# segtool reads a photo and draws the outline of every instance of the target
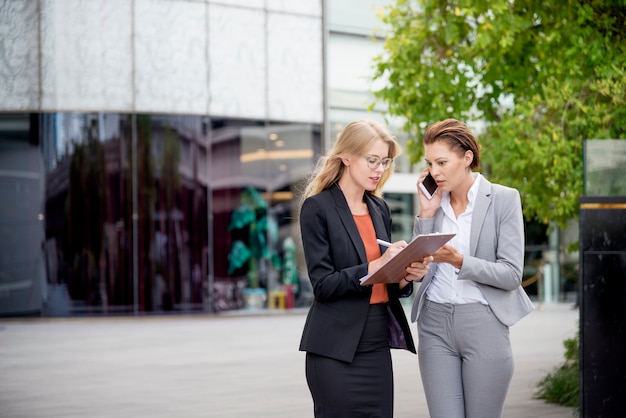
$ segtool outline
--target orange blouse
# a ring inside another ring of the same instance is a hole
[[[380,247],[376,240],[376,233],[369,213],[362,215],[352,215],[355,221],[359,232],[365,247],[367,260],[370,261],[377,259],[381,256]],[[370,304],[385,303],[389,301],[387,287],[385,284],[373,284],[370,300]]]

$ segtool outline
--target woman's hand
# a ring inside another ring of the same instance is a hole
[[[452,244],[446,244],[433,254],[434,260],[436,262],[441,262],[450,264],[459,270],[462,266],[463,262],[463,256]]]
[[[430,268],[429,264],[434,260],[434,256],[427,256],[421,261],[412,262],[411,265],[406,268],[407,275],[405,277],[406,280],[409,281],[421,280],[428,272]]]
[[[441,203],[442,194],[438,188],[430,201],[418,185],[423,181],[430,171],[427,167],[420,175],[417,181],[416,186],[420,202],[420,211],[419,218],[432,218],[439,207]]]
[[[407,241],[401,240],[391,244],[384,252],[380,258],[374,260],[369,263],[368,274],[380,268],[399,253],[403,249],[407,246]]]

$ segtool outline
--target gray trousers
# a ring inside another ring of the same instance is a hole
[[[513,359],[509,336],[509,329],[496,318],[489,307],[478,303],[455,305],[426,301],[418,319],[418,350],[420,370],[428,407],[431,418],[501,418],[503,406],[513,372]]]

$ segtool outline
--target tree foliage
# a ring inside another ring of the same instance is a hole
[[[373,93],[388,105],[388,114],[404,117],[406,130],[412,139],[405,150],[414,164],[422,158],[421,134],[428,124],[451,116],[468,122],[481,121],[485,124],[480,137],[484,152],[482,169],[493,180],[517,188],[522,194],[526,219],[563,225],[578,214],[578,199],[583,191],[582,147],[585,139],[626,138],[626,0],[398,0],[381,12],[380,17],[390,28],[385,40],[384,53],[376,59],[374,79],[385,80],[384,87]]]

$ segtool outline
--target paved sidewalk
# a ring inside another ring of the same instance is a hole
[[[128,318],[52,319],[0,319],[0,418],[164,417],[243,418],[263,417],[282,418],[312,417],[312,406],[304,375],[304,354],[297,350],[305,315],[304,310],[281,314],[255,315],[183,316]],[[578,327],[578,312],[568,304],[554,304],[538,309],[511,329],[516,368],[504,411],[504,418],[568,418],[574,416],[571,409],[550,405],[532,398],[536,383],[563,360],[563,340],[574,336]],[[396,418],[428,417],[419,377],[417,357],[407,352],[394,350]]]

